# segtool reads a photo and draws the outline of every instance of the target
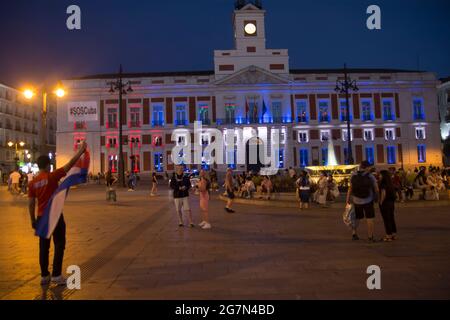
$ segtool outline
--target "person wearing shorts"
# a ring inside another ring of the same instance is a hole
[[[374,237],[374,219],[375,215],[374,206],[375,201],[378,197],[379,191],[377,181],[370,171],[372,166],[368,161],[362,161],[359,171],[352,173],[351,182],[347,195],[347,204],[350,205],[352,200],[355,211],[356,222],[352,230],[352,240],[360,240],[357,234],[357,230],[359,223],[359,221],[365,218],[367,222],[368,230],[368,242],[375,242]]]
[[[229,213],[233,213],[235,212],[232,208],[233,201],[235,197],[234,190],[233,176],[233,172],[231,168],[228,168],[227,171],[225,179],[225,187],[228,199],[225,209],[225,211]]]
[[[173,176],[170,182],[170,186],[173,191],[174,202],[176,211],[178,215],[179,223],[179,227],[184,227],[183,218],[183,211],[188,214],[189,224],[191,228],[195,226],[192,219],[192,213],[190,209],[189,200],[189,190],[191,187],[189,177],[185,176],[183,170],[183,166],[179,165],[176,168],[176,172]]]

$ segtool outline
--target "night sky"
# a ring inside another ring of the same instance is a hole
[[[51,82],[61,78],[115,72],[121,62],[127,72],[213,70],[213,49],[233,49],[231,16],[235,0],[129,0],[125,1],[111,0],[16,0],[1,2],[0,13],[0,82],[19,87],[27,83]],[[267,47],[277,49],[289,48],[290,68],[332,68],[341,67],[345,60],[350,67],[417,69],[435,72],[441,77],[450,76],[450,0],[307,0],[263,0],[263,6],[267,10],[266,23]],[[382,8],[382,31],[369,31],[366,27],[366,8],[373,3]],[[66,27],[66,8],[72,4],[80,5],[82,12],[82,31],[69,31]]]

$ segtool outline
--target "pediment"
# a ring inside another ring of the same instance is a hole
[[[227,76],[215,82],[218,85],[240,85],[263,84],[289,84],[290,80],[270,72],[264,69],[254,66],[250,66],[232,74]]]

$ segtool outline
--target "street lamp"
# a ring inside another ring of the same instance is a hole
[[[347,164],[354,164],[352,149],[350,118],[349,92],[349,90],[356,91],[354,92],[360,91],[358,87],[355,80],[352,81],[348,75],[346,64],[344,64],[344,81],[338,79],[336,82],[336,86],[335,91],[338,93],[344,93],[346,98],[346,112],[347,134]]]
[[[21,141],[22,142],[14,142],[10,141],[6,144],[10,147],[16,146],[15,147],[15,158],[16,164],[18,167],[19,163],[19,159],[20,160],[18,156],[18,146],[23,147],[25,146],[25,142]]]
[[[41,114],[42,122],[41,126],[42,132],[40,136],[41,140],[41,154],[46,153],[44,147],[46,144],[47,121],[47,102],[48,92],[44,90],[41,91],[42,97],[42,107]],[[64,97],[66,94],[65,90],[59,83],[52,93],[57,97],[60,98]],[[36,94],[36,90],[32,88],[28,88],[23,91],[23,95],[27,100],[31,100]]]
[[[109,93],[113,94],[118,90],[119,98],[118,123],[119,127],[119,185],[121,184],[124,188],[126,187],[125,182],[124,165],[123,150],[123,146],[122,115],[122,106],[123,108],[122,96],[127,94],[133,92],[130,81],[124,82],[123,79],[123,72],[122,65],[120,65],[118,77],[116,81],[108,83],[110,87]]]

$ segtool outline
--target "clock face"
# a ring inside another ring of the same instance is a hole
[[[250,35],[254,35],[255,34],[257,29],[256,28],[255,24],[253,23],[247,23],[245,26],[245,30],[246,34]]]

